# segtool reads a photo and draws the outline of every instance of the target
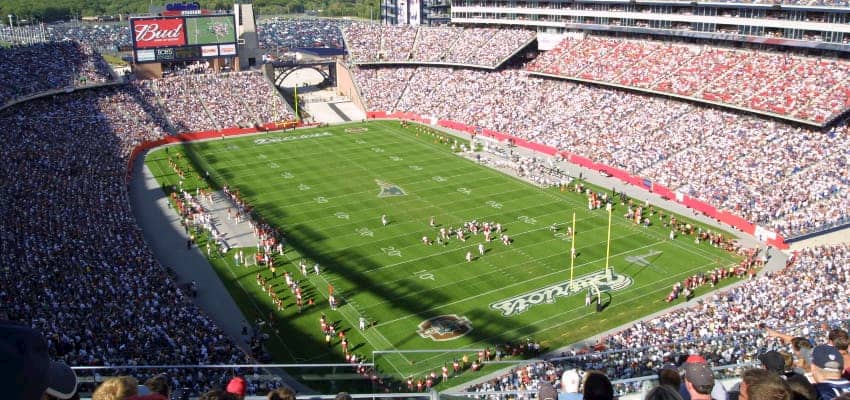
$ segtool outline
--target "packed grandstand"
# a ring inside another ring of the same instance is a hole
[[[844,119],[850,106],[850,61],[843,59],[797,54],[779,49],[762,50],[585,35],[565,38],[558,46],[527,61],[504,63],[533,42],[534,32],[516,29],[461,27],[385,27],[363,23],[278,19],[259,29],[264,48],[344,47],[361,97],[371,112],[405,112],[457,122],[565,151],[642,177],[763,226],[787,239],[817,233],[850,223],[850,127]],[[93,32],[77,26],[54,29],[52,42],[0,48],[0,120],[4,127],[0,149],[0,250],[0,319],[19,321],[38,329],[47,338],[51,357],[75,366],[250,364],[266,358],[259,344],[246,353],[192,302],[188,292],[145,243],[130,210],[126,176],[136,147],[179,134],[251,127],[295,119],[294,111],[259,70],[216,74],[204,69],[152,80],[119,80],[94,48],[126,45],[126,36],[100,27]],[[847,327],[850,292],[850,246],[841,244],[810,247],[794,253],[784,269],[759,275],[734,288],[713,293],[696,304],[641,321],[601,339],[596,346],[553,354],[550,360],[519,367],[470,387],[471,391],[536,390],[546,382],[560,386],[562,373],[573,368],[604,371],[620,395],[641,390],[627,379],[650,375],[682,354],[700,353],[711,366],[749,365],[767,350],[784,350],[781,340],[763,327],[823,343],[830,326]],[[200,373],[169,370],[169,384],[194,396],[226,385],[234,373],[248,377],[247,393],[265,394],[272,386],[251,381],[252,369]],[[747,111],[759,110],[812,122],[804,125]],[[385,386],[387,391],[422,390],[402,381]],[[143,381],[153,374],[150,370],[127,371]],[[375,372],[362,367],[358,372],[374,378]],[[710,100],[711,106],[684,98]]]

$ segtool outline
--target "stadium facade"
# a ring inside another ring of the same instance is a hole
[[[518,27],[532,28],[538,31],[557,34],[572,31],[597,31],[605,33],[619,33],[716,40],[786,46],[849,53],[850,49],[850,7],[836,3],[832,6],[793,4],[753,4],[717,2],[656,1],[589,1],[459,0],[452,3],[451,20],[454,24]]]
[[[443,25],[450,23],[450,0],[381,0],[381,23],[388,25],[426,25],[430,26]]]

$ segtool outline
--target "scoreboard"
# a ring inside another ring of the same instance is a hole
[[[188,61],[219,57],[231,57],[237,55],[237,45],[235,20],[233,15],[189,15],[169,17],[147,17],[131,18],[130,24],[133,46],[134,58],[136,63]]]

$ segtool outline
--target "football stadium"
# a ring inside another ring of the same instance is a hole
[[[265,2],[144,4],[145,11],[33,23],[10,2],[0,34],[0,119],[2,123],[0,229],[0,343],[5,399],[288,399],[415,398],[560,399],[828,400],[850,396],[850,9],[845,1],[708,2],[579,0],[528,2],[382,0],[371,18],[325,18],[324,10],[289,16],[267,15]]]

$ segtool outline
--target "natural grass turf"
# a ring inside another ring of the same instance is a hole
[[[575,277],[605,269],[607,211],[587,211],[585,195],[537,187],[452,154],[450,148],[416,127],[401,129],[398,122],[382,121],[195,143],[171,149],[171,156],[183,151],[185,169],[210,172],[214,185],[229,184],[254,206],[256,215],[285,231],[288,251],[279,261],[278,292],[286,294],[287,309],[280,313],[271,310],[271,302],[255,283],[256,267],[234,267],[231,254],[211,260],[231,294],[250,319],[275,317],[268,346],[278,361],[321,362],[342,360],[339,346],[326,347],[319,332],[319,315],[323,312],[345,329],[357,355],[371,359],[371,350],[402,350],[480,348],[532,338],[552,350],[671,306],[663,300],[673,284],[687,276],[736,263],[737,257],[686,237],[667,240],[668,231],[653,217],[654,226],[642,228],[623,218],[625,206],[614,207],[610,264],[633,280],[632,286],[611,293],[610,305],[601,313],[584,306],[584,291],[529,308],[526,312],[506,317],[489,304],[569,280],[569,240],[550,231],[550,226],[558,223],[562,234],[575,211],[577,224]],[[481,233],[462,242],[454,238],[445,246],[422,244],[422,235],[434,239],[437,230],[427,224],[432,215],[442,227],[457,227],[469,220],[500,222],[514,241],[509,247],[496,240],[486,244],[487,253],[479,258],[476,246],[484,240]],[[376,359],[384,372],[398,376],[421,375],[460,357],[459,353],[380,354]],[[418,336],[417,325],[427,318],[455,313],[471,320],[474,330],[460,339],[438,342]],[[316,305],[299,314],[281,276],[285,269],[301,280],[296,264],[302,258],[322,266],[323,274],[308,276],[304,298],[314,297]],[[147,156],[147,164],[166,189],[177,183],[161,149]],[[379,181],[395,185],[407,192],[405,196],[379,197]],[[329,311],[326,298],[329,282],[344,305],[337,311]],[[362,314],[375,325],[361,336],[356,319]],[[652,251],[661,253],[648,257],[649,265],[626,261],[626,257],[644,255]],[[289,138],[279,143],[256,144],[256,139]],[[205,185],[193,173],[184,186]],[[345,129],[368,127],[367,133],[345,133]],[[463,260],[468,250],[477,256],[473,263]],[[382,227],[380,215],[387,214],[391,224]]]

